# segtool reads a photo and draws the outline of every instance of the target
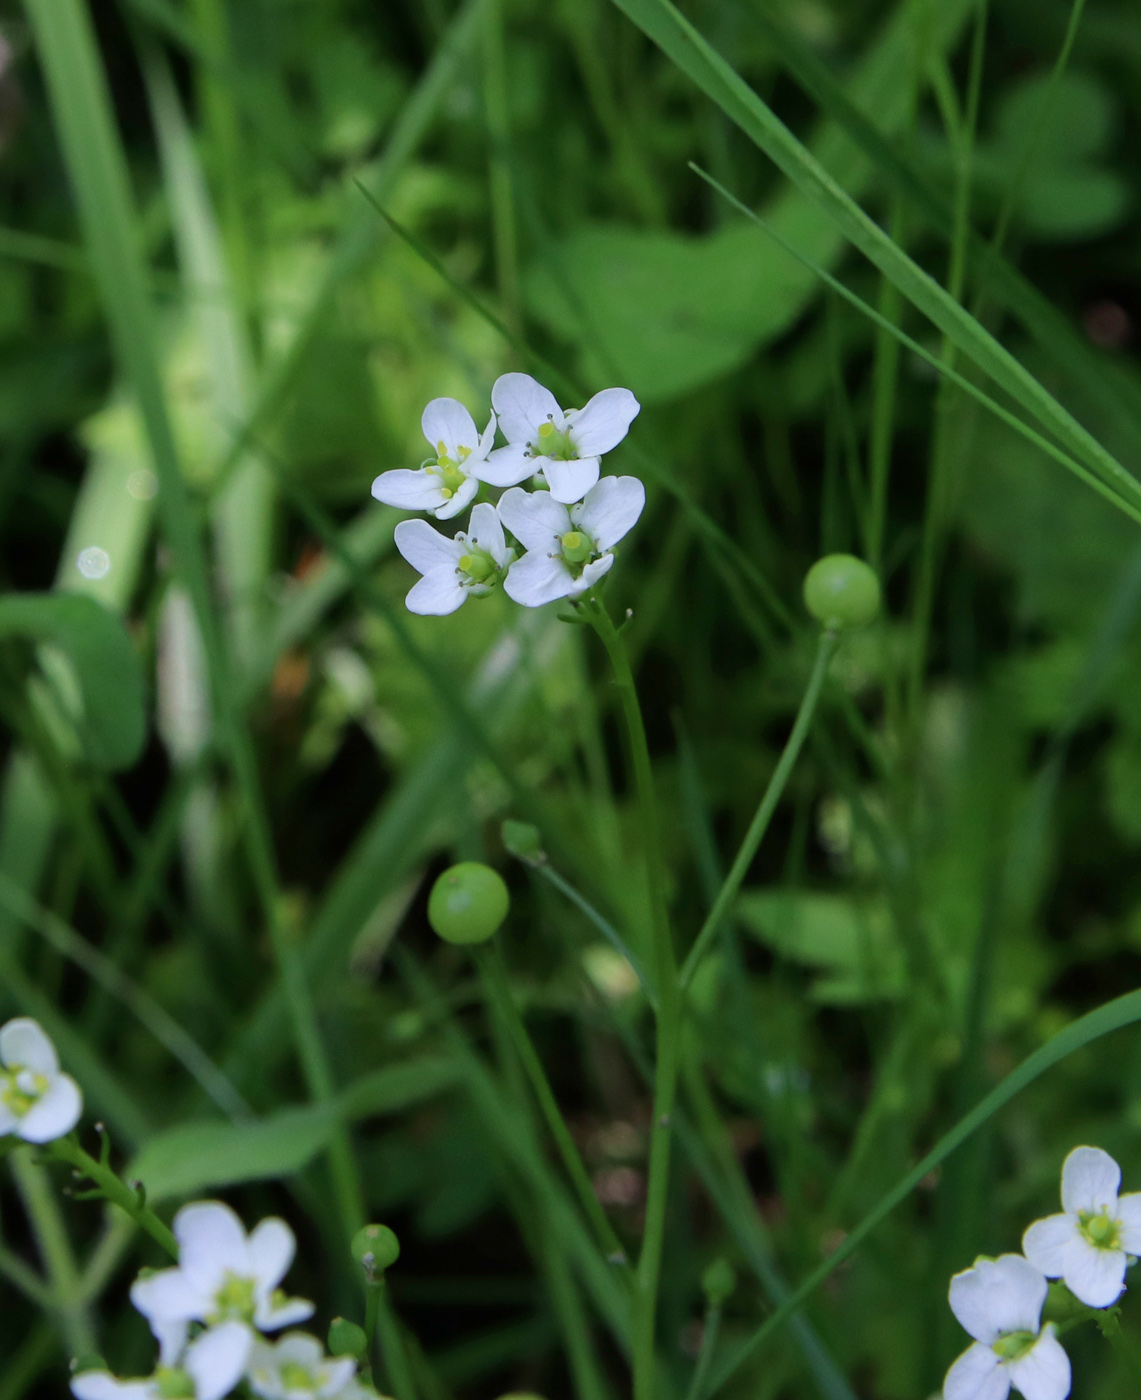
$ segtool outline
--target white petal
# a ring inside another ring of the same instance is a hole
[[[1141,1193],[1134,1192],[1118,1197],[1117,1218],[1120,1224],[1120,1243],[1127,1253],[1136,1256],[1141,1255]]]
[[[1112,1211],[1116,1204],[1121,1175],[1119,1166],[1109,1154],[1098,1148],[1082,1146],[1071,1151],[1063,1165],[1061,1192],[1063,1208],[1068,1212],[1074,1213],[1082,1211],[1096,1212],[1107,1206]]]
[[[328,1361],[323,1368],[322,1382],[319,1393],[323,1397],[327,1397],[331,1400],[341,1395],[353,1380],[356,1370],[356,1363],[352,1357]]]
[[[226,1272],[230,1271],[239,1276],[248,1276],[250,1271],[246,1232],[234,1210],[221,1202],[205,1201],[193,1203],[181,1209],[175,1216],[172,1229],[180,1245],[179,1267],[190,1286],[211,1294],[220,1285]]]
[[[65,1074],[59,1074],[36,1103],[20,1120],[18,1133],[26,1142],[45,1143],[61,1137],[70,1132],[79,1120],[83,1106],[82,1096],[75,1081]]]
[[[157,1385],[151,1380],[122,1381],[105,1371],[87,1371],[71,1378],[70,1389],[77,1400],[148,1400],[157,1395]]]
[[[535,462],[529,454],[527,444],[522,441],[492,451],[486,460],[475,467],[474,471],[478,478],[490,485],[503,488],[514,486],[535,474]]]
[[[542,551],[530,551],[514,564],[506,576],[504,588],[509,597],[524,606],[536,607],[569,595],[576,582],[561,557],[551,557]]]
[[[1007,1368],[1001,1365],[999,1359],[989,1346],[976,1342],[952,1364],[945,1378],[943,1390],[944,1400],[1005,1400],[1011,1387]]]
[[[600,467],[598,457],[586,457],[578,460],[564,461],[547,458],[538,459],[554,500],[568,505],[580,501],[598,480]]]
[[[609,571],[614,562],[615,557],[612,553],[608,553],[586,565],[568,596],[577,597],[583,594],[593,587],[596,582]]]
[[[478,446],[470,459],[468,463],[481,462],[487,458],[493,446],[497,427],[496,415],[492,411],[487,425],[479,440]]]
[[[955,1275],[951,1280],[949,1300],[952,1311],[966,1331],[977,1341],[990,1345],[1002,1333],[1024,1330],[1037,1332],[1042,1308],[1048,1287],[1042,1273],[1020,1255],[1006,1254],[993,1261],[981,1260],[972,1268]]]
[[[581,505],[571,512],[573,520],[591,536],[600,551],[608,550],[627,534],[640,517],[645,505],[645,487],[639,479],[631,476],[615,477],[609,476],[599,481],[589,492]]]
[[[253,1334],[243,1323],[232,1321],[206,1331],[191,1344],[186,1353],[184,1367],[195,1382],[197,1400],[220,1400],[234,1388],[244,1373],[253,1343]]]
[[[212,1290],[193,1287],[180,1268],[171,1268],[138,1278],[130,1290],[131,1302],[150,1321],[154,1330],[156,1323],[203,1320],[210,1307]]]
[[[252,1272],[261,1289],[272,1292],[285,1276],[294,1258],[296,1243],[293,1232],[286,1222],[276,1217],[270,1217],[262,1220],[249,1236],[247,1247]]]
[[[269,1300],[259,1303],[255,1316],[256,1325],[264,1330],[272,1331],[307,1320],[315,1312],[315,1305],[308,1300],[297,1298],[290,1298],[276,1304]]]
[[[152,1332],[159,1344],[160,1352],[160,1365],[173,1366],[178,1363],[186,1346],[188,1331],[188,1321],[184,1319],[169,1319],[149,1317]]]
[[[553,499],[550,493],[541,491],[529,492],[517,487],[505,492],[498,505],[498,513],[501,521],[527,550],[550,552],[560,548],[560,537],[571,529],[571,518],[565,507]]]
[[[528,375],[516,372],[500,376],[493,387],[491,397],[500,427],[509,443],[528,442],[535,438],[542,423],[552,420],[557,429],[562,430],[565,426],[564,416],[552,393]]]
[[[461,513],[475,496],[479,488],[479,483],[477,478],[473,476],[468,476],[450,499],[445,500],[435,508],[436,518],[442,520],[450,519]]]
[[[640,411],[640,404],[629,390],[622,388],[611,388],[594,395],[581,410],[567,412],[566,416],[571,439],[581,457],[598,456],[610,450],[624,439],[633,420]]]
[[[1023,1250],[1028,1260],[1048,1278],[1060,1278],[1065,1268],[1065,1257],[1068,1246],[1080,1237],[1079,1226],[1075,1217],[1067,1214],[1056,1214],[1037,1221],[1030,1225],[1023,1235]]]
[[[506,557],[506,545],[502,525],[495,507],[488,503],[480,503],[473,508],[468,531],[469,538],[478,546],[489,553],[498,566],[502,567]]]
[[[279,1367],[288,1362],[293,1362],[314,1371],[321,1363],[324,1358],[324,1350],[319,1341],[310,1335],[302,1332],[290,1332],[281,1338],[274,1349],[275,1362]]]
[[[1047,1324],[1037,1342],[1026,1355],[1010,1363],[1008,1367],[1011,1383],[1027,1400],[1065,1400],[1071,1388],[1071,1369],[1068,1356],[1054,1334],[1052,1325]]]
[[[405,602],[408,610],[414,614],[426,616],[444,616],[456,611],[466,600],[468,590],[462,588],[454,566],[430,571],[416,583],[406,596]]]
[[[1068,1247],[1063,1279],[1070,1290],[1080,1301],[1093,1308],[1105,1308],[1115,1302],[1123,1290],[1127,1254],[1121,1249],[1111,1250],[1098,1248],[1083,1238],[1078,1238]]]
[[[438,452],[440,442],[444,444],[444,455],[459,463],[459,447],[465,447],[471,452],[477,448],[480,439],[474,420],[466,408],[457,400],[445,397],[432,400],[426,407],[422,416],[422,430],[434,453]]]
[[[397,469],[384,472],[372,482],[371,494],[375,499],[385,504],[411,510],[426,510],[435,508],[449,499],[444,496],[439,474],[423,468],[415,470]]]
[[[463,546],[434,528],[424,519],[402,521],[395,526],[394,541],[398,550],[405,560],[424,575],[440,567],[454,568],[463,551]]]
[[[0,1030],[0,1059],[6,1067],[23,1066],[49,1078],[54,1077],[59,1072],[59,1062],[53,1043],[36,1021],[25,1016],[8,1021]]]

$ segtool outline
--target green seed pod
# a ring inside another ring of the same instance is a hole
[[[881,593],[878,579],[869,565],[854,556],[846,554],[833,554],[818,560],[809,571],[804,582],[804,600],[809,612],[828,629],[836,631],[865,625],[874,619],[880,609]]]
[[[505,848],[514,857],[529,864],[536,865],[543,864],[547,858],[542,848],[540,830],[532,824],[508,819],[501,824],[501,835]]]
[[[704,1270],[701,1280],[703,1290],[710,1305],[714,1307],[720,1307],[736,1288],[736,1277],[734,1269],[725,1258],[718,1258]]]
[[[328,1334],[328,1349],[331,1356],[336,1357],[350,1356],[359,1359],[365,1354],[368,1345],[366,1332],[359,1325],[342,1317],[332,1319]]]
[[[397,1261],[400,1253],[399,1241],[393,1231],[382,1224],[368,1224],[355,1234],[350,1247],[353,1258],[370,1274],[381,1273]]]
[[[485,941],[493,935],[506,918],[510,902],[507,887],[500,875],[488,866],[477,862],[461,862],[442,873],[433,886],[428,902],[428,919],[434,931],[447,942],[458,944],[473,944]]]

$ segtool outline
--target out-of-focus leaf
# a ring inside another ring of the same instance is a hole
[[[142,668],[126,628],[117,616],[92,598],[76,595],[10,594],[0,599],[0,636],[21,636],[49,644],[66,657],[77,684],[78,712],[73,715],[89,759],[100,768],[116,770],[130,767],[138,758],[145,739],[146,725]]]

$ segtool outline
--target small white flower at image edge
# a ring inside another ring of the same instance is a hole
[[[613,546],[633,528],[645,506],[645,489],[638,477],[605,477],[588,491],[583,501],[568,508],[544,491],[529,493],[517,487],[505,492],[499,503],[499,518],[528,551],[511,567],[504,582],[505,593],[523,606],[536,607],[563,598],[577,598],[589,590],[614,564]]]
[[[943,1400],[1005,1400],[1013,1387],[1027,1400],[1066,1400],[1072,1381],[1069,1358],[1054,1334],[1053,1324],[1041,1325],[1041,1311],[1049,1289],[1043,1274],[1021,1255],[1005,1254],[995,1260],[983,1259],[950,1280],[949,1303],[958,1321],[974,1340],[972,1346],[951,1365],[944,1382]]]
[[[299,1394],[318,1400],[337,1400],[355,1393],[356,1360],[351,1357],[329,1358],[318,1340],[307,1333],[289,1332],[274,1343],[256,1342],[249,1360],[247,1378],[253,1393],[267,1400],[292,1400]]]
[[[1079,1146],[1069,1153],[1063,1165],[1061,1185],[1063,1212],[1032,1223],[1023,1236],[1024,1254],[1047,1278],[1061,1278],[1078,1300],[1095,1309],[1111,1306],[1122,1293],[1128,1257],[1141,1255],[1141,1193],[1118,1194],[1122,1173],[1114,1159],[1100,1148]]]
[[[162,1337],[160,1329],[176,1322],[201,1322],[214,1326],[234,1320],[249,1328],[272,1331],[303,1321],[315,1311],[310,1301],[284,1297],[278,1286],[290,1267],[295,1251],[295,1239],[287,1223],[274,1217],[264,1219],[248,1236],[238,1216],[225,1204],[206,1200],[183,1207],[175,1216],[172,1228],[179,1245],[178,1266],[140,1275],[130,1291],[133,1304],[150,1321],[156,1336]]]
[[[482,478],[490,484],[509,488],[536,474],[542,474],[555,500],[568,506],[581,500],[599,479],[601,456],[623,440],[641,407],[634,395],[625,388],[608,388],[594,395],[581,410],[563,410],[549,390],[525,373],[509,373],[499,377],[492,389],[492,404],[508,446],[492,451]]]
[[[435,455],[416,469],[397,469],[384,472],[374,480],[371,490],[373,497],[384,504],[405,509],[430,511],[439,519],[450,519],[466,508],[478,491],[480,475],[494,441],[497,420],[493,414],[483,434],[479,434],[471,414],[459,401],[449,398],[437,398],[428,403],[422,415],[422,430]]]
[[[71,1391],[77,1400],[160,1400],[175,1395],[191,1400],[223,1400],[240,1382],[247,1368],[253,1340],[251,1331],[240,1323],[231,1321],[203,1332],[176,1357],[162,1360],[152,1377],[124,1381],[103,1370],[84,1371],[71,1379]]]
[[[15,1135],[30,1143],[42,1144],[63,1137],[74,1128],[82,1113],[83,1101],[78,1085],[70,1076],[61,1072],[55,1047],[37,1021],[21,1016],[9,1021],[0,1030],[0,1136]]]
[[[403,521],[395,527],[394,538],[398,551],[422,576],[406,596],[406,607],[414,614],[439,616],[450,614],[460,607],[470,595],[483,596],[493,591],[514,559],[514,551],[507,548],[502,526],[495,508],[486,502],[473,507],[469,528],[449,539],[423,520]]]

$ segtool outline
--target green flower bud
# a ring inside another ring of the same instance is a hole
[[[330,1355],[336,1357],[349,1356],[359,1359],[366,1353],[368,1343],[365,1331],[357,1324],[342,1317],[336,1317],[330,1324],[328,1335],[328,1348]]]
[[[546,856],[541,844],[541,835],[537,827],[529,823],[508,819],[501,824],[501,835],[505,848],[512,856],[529,864],[539,865],[545,862]]]
[[[818,560],[809,571],[804,582],[804,600],[809,612],[829,630],[838,630],[865,625],[874,619],[880,609],[881,593],[879,582],[869,565],[852,555],[834,554]]]
[[[381,1273],[397,1261],[400,1253],[399,1241],[393,1231],[382,1224],[368,1224],[354,1235],[350,1248],[353,1258],[364,1267],[368,1274]]]
[[[701,1280],[702,1288],[710,1305],[719,1308],[735,1290],[737,1281],[735,1271],[725,1258],[718,1258],[704,1270]]]
[[[428,902],[428,920],[434,931],[444,940],[456,944],[471,944],[483,942],[490,938],[502,924],[508,912],[510,900],[508,890],[501,876],[488,866],[477,862],[462,862],[445,871],[434,883]]]

